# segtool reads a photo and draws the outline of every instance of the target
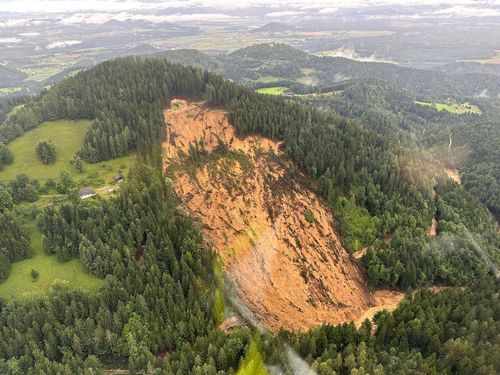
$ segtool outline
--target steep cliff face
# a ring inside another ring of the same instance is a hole
[[[176,100],[170,109],[165,111],[165,121],[167,128],[167,140],[164,145],[164,160],[167,173],[173,177],[175,191],[183,201],[183,207],[192,215],[200,220],[206,237],[222,260],[225,272],[234,283],[236,296],[254,315],[256,319],[275,332],[281,327],[292,330],[303,329],[325,322],[335,323],[356,320],[377,303],[378,298],[367,290],[364,276],[358,265],[342,246],[335,229],[331,212],[316,195],[296,181],[304,177],[297,173],[292,175],[293,165],[282,156],[281,143],[260,137],[248,137],[241,139],[236,136],[226,113],[205,107],[199,104]]]

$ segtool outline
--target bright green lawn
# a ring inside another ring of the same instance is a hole
[[[110,184],[113,174],[119,173],[126,174],[129,167],[135,162],[135,156],[131,155],[99,163],[91,164],[84,162],[84,172],[79,174],[70,163],[76,153],[82,146],[84,137],[89,127],[91,122],[86,120],[71,121],[66,119],[50,122],[46,122],[18,138],[8,145],[14,157],[14,163],[7,166],[0,174],[0,181],[12,181],[21,171],[27,174],[32,178],[37,178],[41,183],[49,179],[59,180],[61,171],[67,171],[80,186],[100,187]],[[36,153],[35,148],[40,140],[50,140],[56,145],[56,162],[50,165],[43,164]]]
[[[460,114],[473,113],[481,115],[482,113],[480,109],[475,105],[471,104],[467,102],[461,104],[455,103],[450,104],[440,103],[431,103],[427,102],[415,101],[415,103],[419,105],[432,107],[438,110],[438,111],[445,110],[451,113],[456,114]]]
[[[0,284],[0,297],[23,296],[32,293],[46,292],[51,284],[56,280],[66,280],[70,286],[80,287],[95,292],[103,281],[85,272],[78,259],[73,259],[67,262],[58,262],[55,256],[50,256],[43,252],[41,242],[41,233],[34,222],[30,222],[27,228],[31,236],[31,246],[33,250],[33,256],[25,260],[13,263],[8,279],[4,282]],[[36,282],[31,280],[31,273],[32,268],[39,272],[39,277]]]
[[[0,93],[10,93],[19,92],[23,89],[20,87],[3,87],[5,88],[0,88]]]
[[[282,93],[289,89],[286,87],[271,87],[267,88],[261,88],[256,90],[257,93],[272,95],[282,95]]]

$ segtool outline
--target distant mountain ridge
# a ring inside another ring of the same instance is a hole
[[[18,86],[27,76],[27,74],[16,69],[12,68],[2,65],[0,65],[0,87],[9,86]]]
[[[496,69],[452,69],[451,73],[445,72],[404,67],[398,65],[379,62],[367,62],[357,61],[341,57],[322,57],[313,55],[285,44],[275,43],[268,43],[249,46],[224,55],[213,57],[199,51],[186,54],[185,50],[173,50],[160,54],[169,60],[185,64],[191,64],[193,56],[196,55],[196,65],[213,71],[215,65],[218,71],[222,72],[225,77],[241,83],[255,82],[264,77],[274,77],[276,81],[283,80],[297,81],[305,75],[304,70],[312,71],[308,74],[322,85],[328,85],[340,81],[353,78],[367,78],[387,81],[400,87],[409,90],[418,95],[425,95],[443,97],[449,96],[470,97],[482,94],[493,96],[500,96],[500,77],[495,73]]]

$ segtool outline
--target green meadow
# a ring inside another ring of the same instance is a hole
[[[135,160],[135,155],[130,155],[99,163],[92,164],[84,162],[84,173],[79,173],[70,162],[82,146],[85,135],[91,123],[87,120],[59,120],[44,123],[13,141],[8,146],[14,157],[14,163],[7,166],[0,174],[0,182],[7,182],[15,179],[16,175],[22,172],[38,180],[42,183],[49,179],[58,180],[62,171],[67,171],[80,186],[100,187],[110,184],[113,175],[117,173],[126,173]],[[43,164],[36,153],[36,145],[43,140],[51,140],[56,146],[56,161],[49,165]]]
[[[257,93],[272,95],[281,95],[289,88],[285,87],[278,86],[276,87],[261,88],[256,90]]]
[[[79,173],[70,162],[75,154],[82,146],[85,135],[92,121],[82,120],[73,121],[67,120],[59,120],[44,123],[13,141],[8,146],[14,157],[14,163],[7,166],[0,174],[0,182],[6,182],[15,179],[16,175],[23,172],[38,180],[42,183],[49,179],[59,180],[62,171],[67,171],[79,186],[90,186],[96,188],[110,185],[114,174],[120,173],[126,175],[129,169],[135,161],[135,156],[131,155],[95,164],[83,162],[84,166],[84,173]],[[8,279],[0,285],[0,297],[22,296],[32,293],[46,292],[52,283],[57,280],[63,280],[71,286],[80,287],[95,292],[103,281],[85,272],[78,259],[73,259],[66,262],[59,262],[55,256],[50,256],[44,253],[42,247],[42,236],[34,220],[30,220],[26,226],[26,230],[30,235],[30,241],[34,256],[25,260],[13,263]],[[67,195],[53,194],[42,194],[36,202],[22,202],[19,207],[25,206],[27,211],[36,208],[40,209],[53,204],[59,204],[69,199]],[[56,161],[48,166],[42,163],[35,151],[36,145],[43,140],[51,140],[56,146]],[[38,279],[34,282],[31,277],[32,268],[39,273]]]
[[[471,113],[481,115],[482,113],[480,109],[475,105],[471,104],[467,102],[461,104],[455,103],[448,104],[442,103],[434,103],[418,101],[415,101],[415,103],[422,106],[426,106],[434,108],[439,111],[444,110],[454,114],[462,114]]]
[[[87,273],[83,268],[78,259],[74,258],[66,262],[59,262],[56,257],[45,253],[42,248],[42,235],[34,221],[28,224],[26,229],[30,236],[30,243],[33,250],[33,257],[18,262],[12,263],[10,274],[6,281],[0,284],[0,296],[5,298],[26,296],[30,294],[36,294],[46,292],[52,283],[57,280],[61,280],[67,282],[70,286],[79,287],[95,293],[103,281]],[[38,279],[34,282],[31,277],[31,270],[33,269],[40,273]]]
[[[4,88],[0,88],[0,93],[12,93],[19,92],[23,89],[20,87],[2,87]]]

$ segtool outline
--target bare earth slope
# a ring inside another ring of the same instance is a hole
[[[333,216],[319,198],[296,182],[288,173],[292,166],[280,156],[280,143],[261,137],[237,138],[225,112],[206,108],[202,105],[175,100],[171,109],[164,112],[167,126],[167,140],[164,145],[164,159],[168,173],[174,177],[174,189],[184,202],[183,207],[202,222],[204,232],[223,262],[225,272],[234,283],[237,298],[252,311],[258,321],[274,331],[282,327],[291,330],[305,329],[323,322],[337,323],[359,319],[376,305],[400,300],[402,295],[384,291],[372,294],[367,290],[364,276],[358,265],[342,246],[335,231]]]

